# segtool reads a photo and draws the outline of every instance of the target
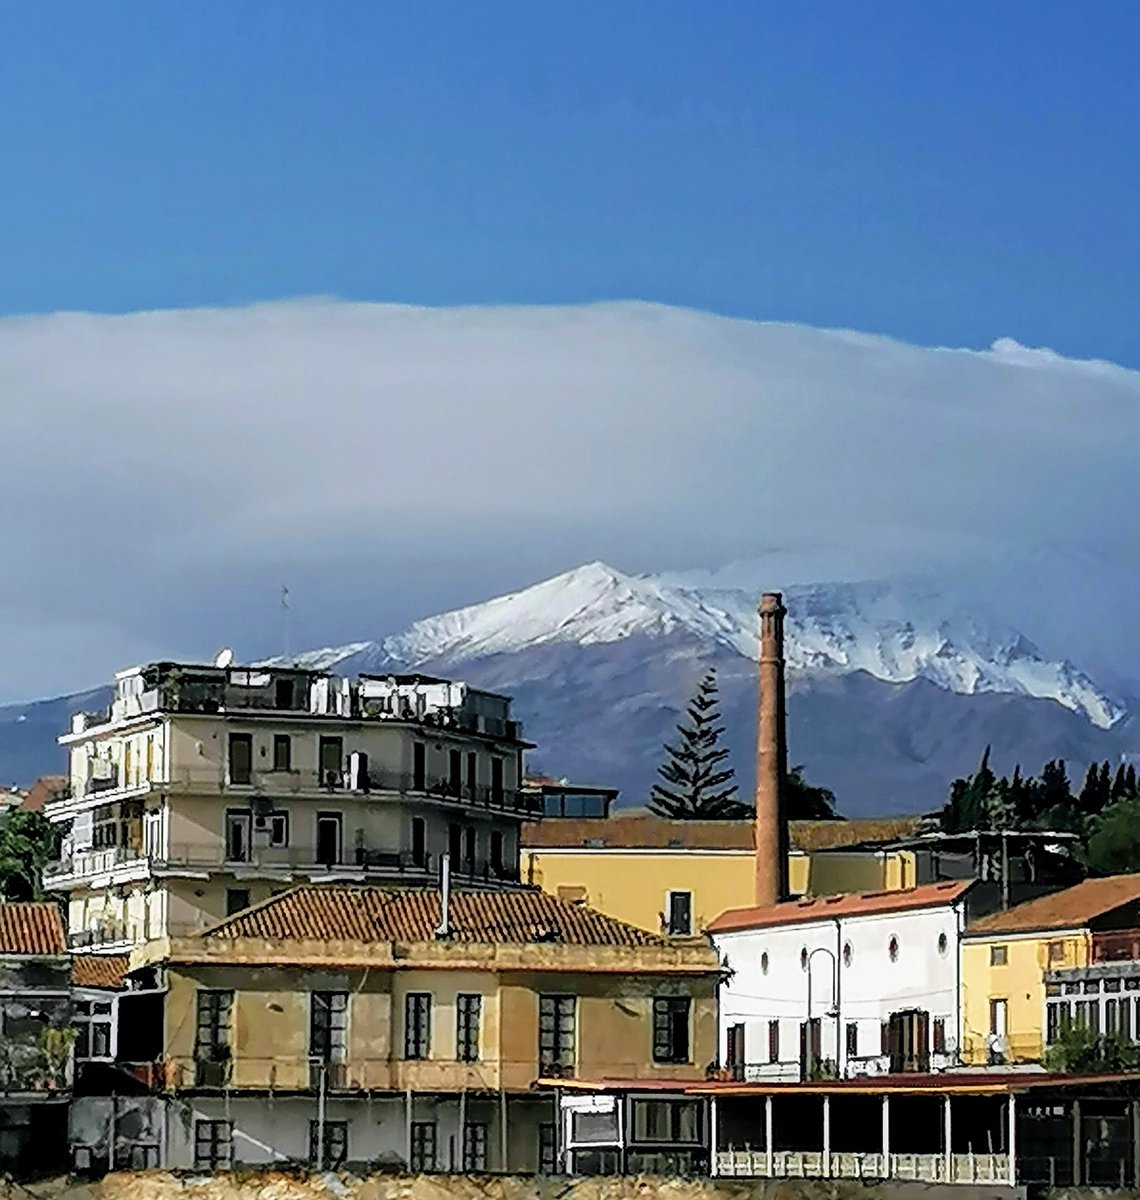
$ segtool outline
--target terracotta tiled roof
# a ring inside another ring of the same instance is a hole
[[[19,955],[56,956],[65,954],[65,937],[59,910],[53,903],[0,903],[0,954]]]
[[[522,834],[523,848],[569,849],[579,847],[619,849],[688,849],[753,851],[754,845],[754,825],[752,821],[703,821],[669,820],[646,814],[612,816],[608,818],[553,818],[524,824]],[[811,851],[889,842],[914,836],[920,824],[918,816],[868,819],[821,821],[793,821],[788,824],[792,848]]]
[[[23,811],[41,811],[47,801],[51,800],[56,793],[67,785],[68,777],[60,775],[49,775],[40,777],[29,790],[22,805]]]
[[[759,928],[807,923],[841,917],[865,916],[952,904],[961,898],[974,882],[968,880],[937,883],[900,890],[845,894],[786,902],[771,906],[730,910],[713,920],[707,928],[709,933],[721,933]]]
[[[1005,911],[992,914],[971,923],[967,934],[1019,932],[1082,927],[1090,921],[1123,905],[1140,899],[1140,873],[1086,880],[1074,886],[1023,903]]]
[[[233,939],[242,937],[291,940],[434,942],[440,921],[441,900],[438,890],[311,885],[298,887],[239,913],[206,932],[205,937]],[[650,946],[666,944],[663,939],[592,910],[534,890],[493,893],[453,892],[450,903],[452,942],[519,944],[553,941],[565,944],[604,946]]]
[[[87,954],[73,956],[71,968],[71,981],[74,986],[98,988],[118,988],[122,986],[124,976],[129,966],[129,958],[125,955],[102,955]]]

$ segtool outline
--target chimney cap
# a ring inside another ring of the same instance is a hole
[[[759,613],[780,612],[785,611],[782,602],[782,593],[778,592],[766,592],[762,594],[758,609]]]

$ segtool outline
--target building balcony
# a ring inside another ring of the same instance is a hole
[[[43,872],[44,886],[50,890],[62,890],[77,886],[104,886],[146,878],[151,866],[142,848],[116,846],[97,849],[76,850],[57,861],[46,865]]]
[[[103,922],[85,929],[69,930],[67,936],[68,949],[98,953],[127,953],[134,945],[143,940],[142,931],[118,922]]]
[[[1140,961],[1140,928],[1092,934],[1091,961],[1095,964],[1128,961]]]

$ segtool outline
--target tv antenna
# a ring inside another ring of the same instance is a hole
[[[282,629],[282,656],[287,663],[290,658],[290,629],[291,613],[288,586],[281,586],[280,598]]]

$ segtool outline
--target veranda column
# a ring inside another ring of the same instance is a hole
[[[943,1099],[944,1113],[944,1177],[946,1182],[953,1182],[952,1130],[951,1097],[948,1093]]]
[[[1008,1182],[1011,1187],[1016,1186],[1016,1179],[1017,1175],[1016,1164],[1017,1145],[1016,1140],[1016,1095],[1011,1091],[1008,1098],[1008,1114],[1009,1128],[1008,1135],[1009,1157],[1009,1173]]]
[[[767,1172],[769,1179],[773,1177],[774,1164],[773,1149],[773,1098],[770,1094],[765,1097],[765,1141],[768,1164]]]
[[[882,1098],[882,1144],[883,1166],[883,1178],[893,1178],[893,1172],[891,1162],[890,1139],[890,1095],[885,1093]]]

